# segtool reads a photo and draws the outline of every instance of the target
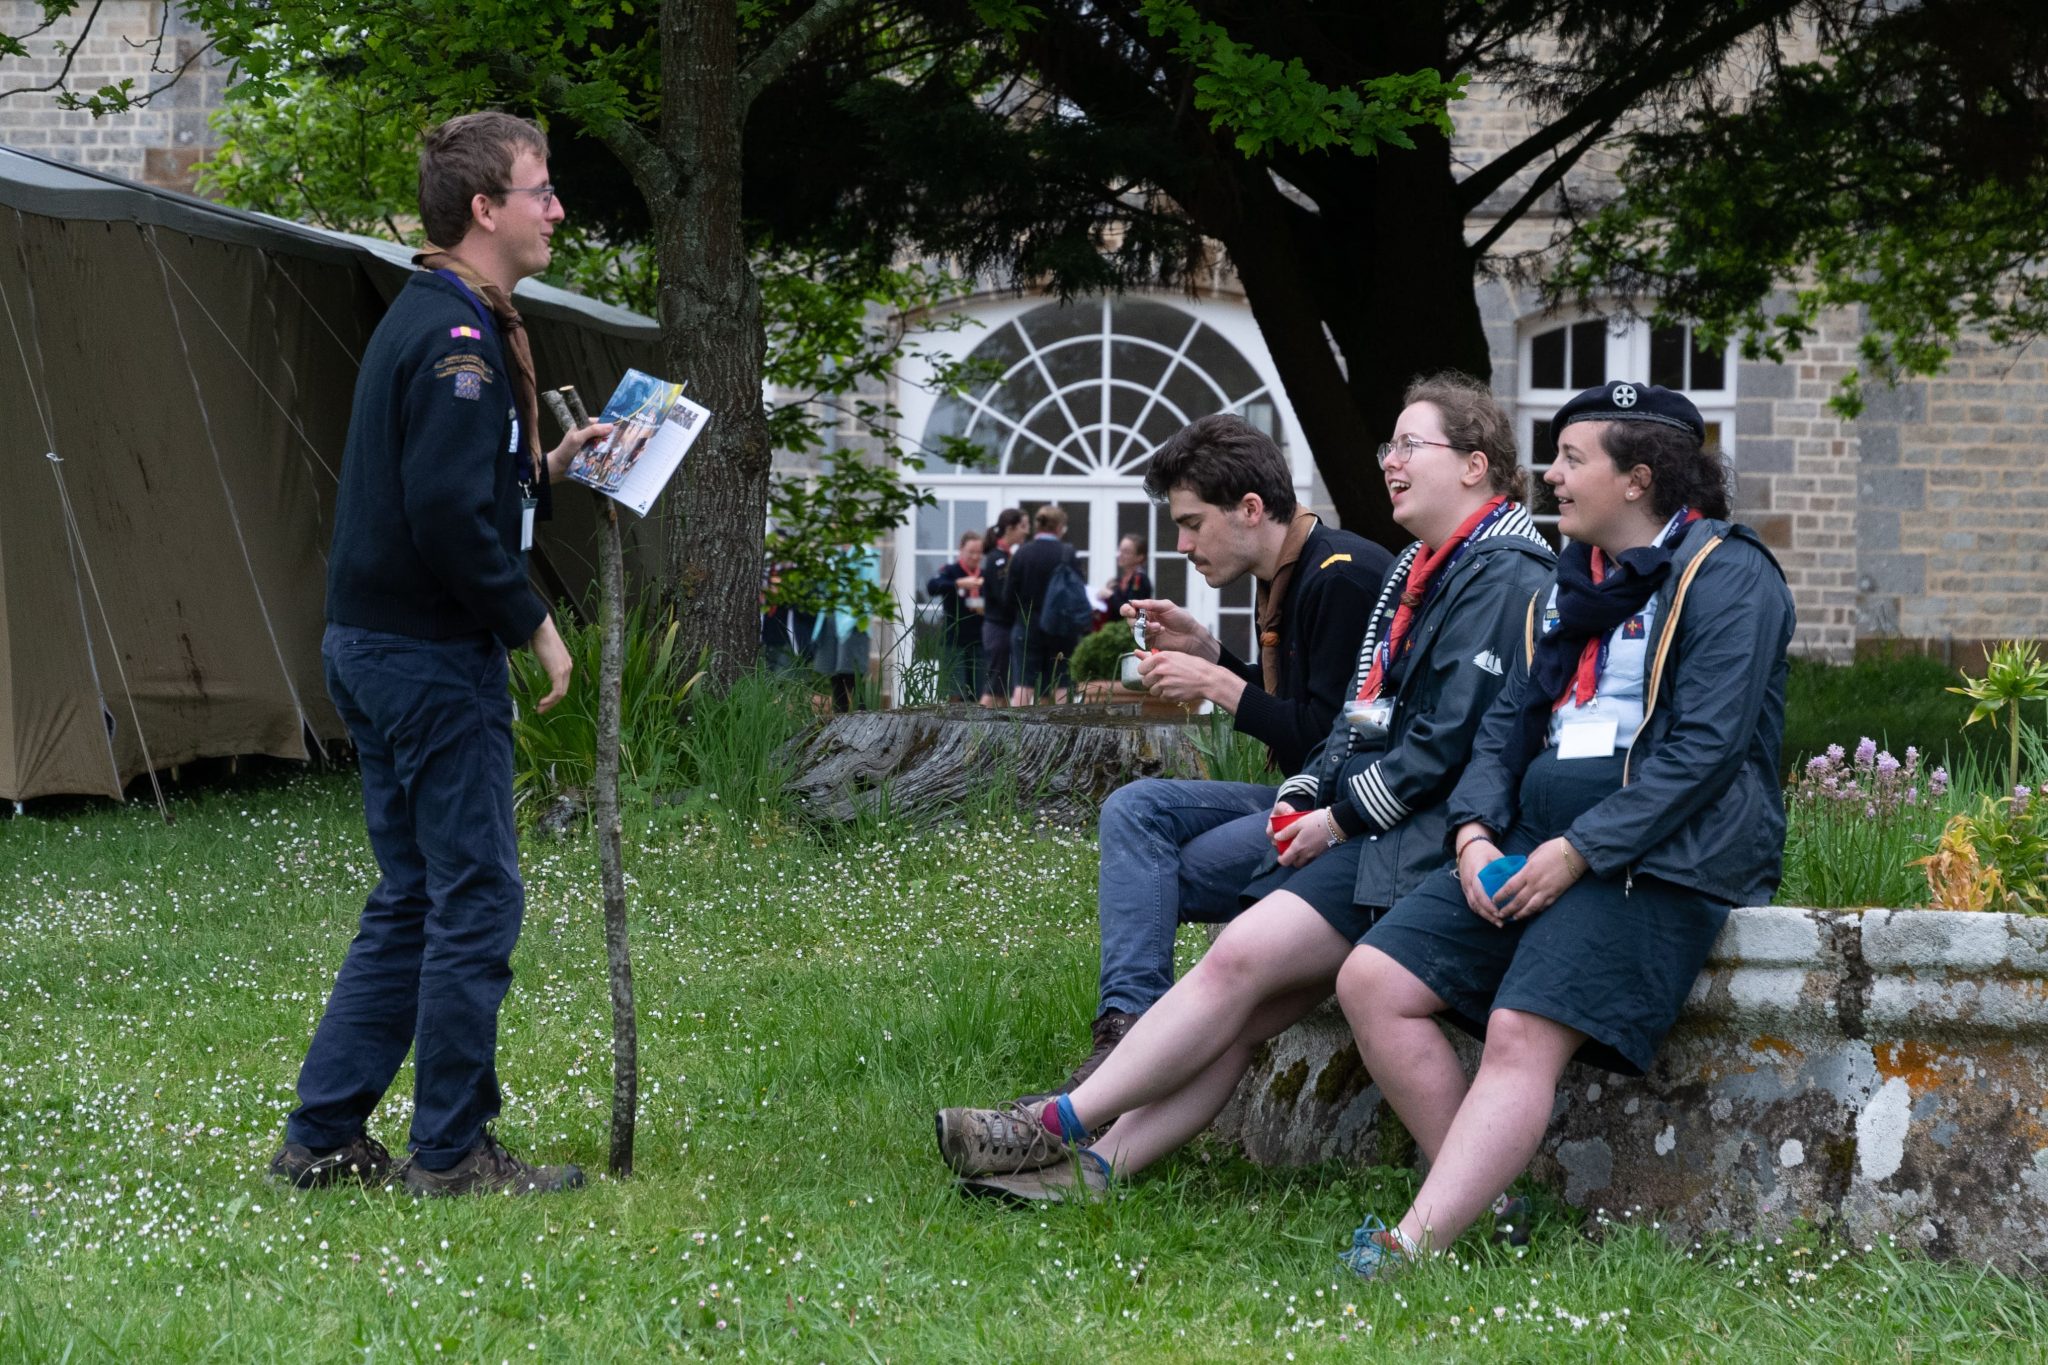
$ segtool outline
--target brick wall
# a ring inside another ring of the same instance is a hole
[[[0,62],[0,143],[93,169],[169,188],[192,190],[195,163],[210,147],[206,115],[218,106],[226,74],[206,58],[204,34],[154,0],[105,0],[86,29],[93,7],[87,4],[28,41],[31,56]],[[73,48],[66,85],[83,94],[128,79],[137,93],[163,87],[183,63],[193,62],[180,78],[132,112],[95,119],[89,113],[61,110],[54,93],[31,93],[59,77]],[[0,0],[0,31],[20,36],[40,24],[41,6],[33,0]]]

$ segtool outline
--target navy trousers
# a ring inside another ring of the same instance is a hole
[[[320,1151],[342,1145],[359,1134],[410,1050],[415,1061],[415,1107],[409,1144],[422,1168],[444,1171],[458,1162],[501,1108],[495,1065],[497,1023],[524,908],[512,807],[511,707],[506,651],[489,635],[437,641],[329,624],[322,642],[327,686],[358,751],[368,834],[382,876],[368,900],[302,1067],[286,1139]]]

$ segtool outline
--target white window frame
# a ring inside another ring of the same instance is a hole
[[[1540,388],[1533,386],[1533,345],[1536,337],[1592,320],[1606,319],[1605,373],[1607,380],[1625,379],[1643,382],[1650,372],[1651,327],[1647,319],[1621,319],[1594,312],[1575,315],[1530,317],[1518,328],[1518,383],[1514,411],[1518,446],[1533,485],[1549,466],[1535,464],[1534,424],[1548,419],[1580,390],[1570,388]],[[1731,477],[1738,457],[1736,430],[1737,401],[1736,386],[1738,352],[1731,344],[1724,353],[1724,387],[1717,389],[1685,388],[1728,460]],[[1554,514],[1537,514],[1537,524],[1554,529],[1557,519]],[[1691,326],[1687,324],[1689,353]]]

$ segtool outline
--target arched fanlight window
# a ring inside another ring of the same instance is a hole
[[[945,437],[962,437],[986,453],[981,470],[1011,477],[1072,477],[1138,480],[1156,446],[1198,416],[1234,410],[1285,446],[1269,388],[1231,342],[1206,323],[1164,303],[1124,298],[1077,305],[1046,304],[1000,326],[973,348],[972,358],[995,370],[995,376],[967,394],[940,399],[926,427],[925,444],[935,449]],[[976,473],[968,467],[933,464],[927,472]]]

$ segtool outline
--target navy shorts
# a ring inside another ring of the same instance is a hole
[[[1362,940],[1391,957],[1447,1003],[1450,1021],[1483,1040],[1486,1018],[1495,1009],[1514,1009],[1553,1020],[1588,1035],[1576,1059],[1626,1076],[1645,1073],[1687,999],[1731,908],[1728,904],[1658,878],[1586,875],[1536,917],[1497,927],[1470,910],[1454,870],[1445,870],[1399,901]],[[1531,763],[1521,787],[1519,821],[1502,842],[1505,853],[1526,855],[1618,787],[1622,759],[1558,761],[1548,748]]]
[[[1354,900],[1361,856],[1360,840],[1352,839],[1326,850],[1303,867],[1280,866],[1270,853],[1263,867],[1242,893],[1243,904],[1248,907],[1272,892],[1284,890],[1301,898],[1321,915],[1346,942],[1357,943],[1385,911],[1385,907],[1358,905]]]

